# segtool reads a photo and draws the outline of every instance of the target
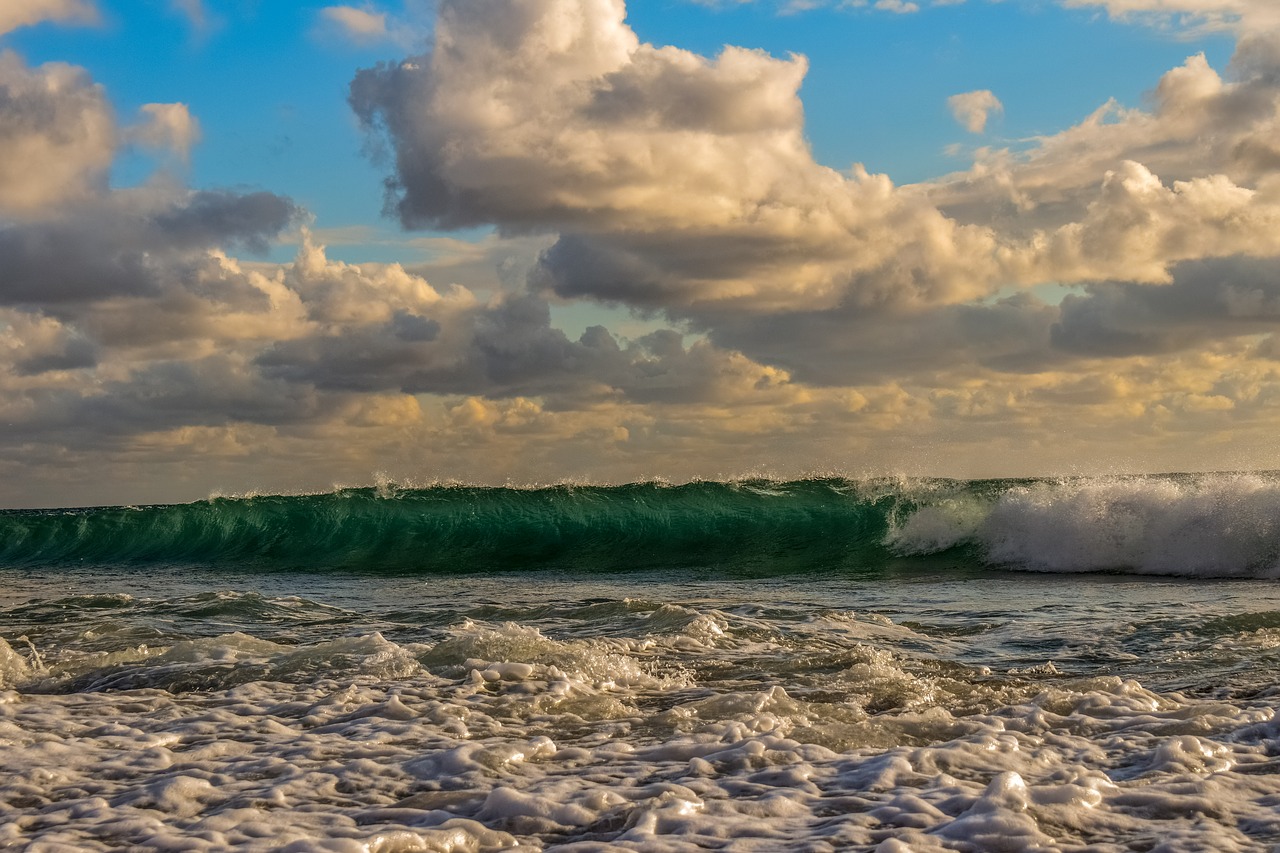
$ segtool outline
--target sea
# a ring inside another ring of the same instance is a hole
[[[0,511],[0,849],[42,851],[850,851],[921,853],[928,851],[1255,851],[1280,849],[1280,473],[1216,473],[995,480],[836,477],[512,488],[388,483],[307,495],[228,495],[181,505]]]

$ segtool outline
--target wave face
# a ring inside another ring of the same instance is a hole
[[[1216,577],[1274,577],[1280,574],[1280,475],[1270,473],[979,481],[916,479],[699,482],[676,486],[654,483],[608,486],[566,485],[534,489],[458,486],[346,489],[319,495],[216,498],[184,505],[0,512],[0,568],[53,568],[78,566],[230,568],[252,570],[347,570],[438,573],[550,569],[593,572],[663,569],[703,569],[718,573],[767,575],[809,571],[872,571],[917,567],[976,569],[998,568],[1048,572],[1107,572]]]

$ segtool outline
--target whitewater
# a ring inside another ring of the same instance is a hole
[[[837,478],[522,488],[376,486],[320,494],[218,497],[185,505],[0,511],[0,848],[20,850],[643,851],[1247,851],[1280,849],[1280,474],[1251,473],[974,481]]]

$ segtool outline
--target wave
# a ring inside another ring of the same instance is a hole
[[[557,570],[612,572],[642,569],[706,570],[717,573],[783,574],[801,571],[879,571],[917,567],[1267,578],[1280,576],[1280,474],[1258,473],[1015,480],[876,479],[757,480],[611,486],[566,485],[529,489],[449,485],[409,489],[390,487],[346,489],[318,495],[222,497],[181,505],[0,512],[0,568],[115,567],[208,567],[253,570],[349,570],[428,573]]]

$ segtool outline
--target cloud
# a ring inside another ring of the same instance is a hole
[[[79,68],[55,62],[31,69],[13,51],[0,52],[0,214],[31,216],[73,199],[83,198],[101,191],[116,150],[117,134],[113,113],[101,89]]]
[[[328,6],[320,10],[320,17],[333,25],[347,37],[359,43],[369,43],[383,40],[389,37],[387,13],[374,11],[372,7]]]
[[[907,0],[774,0],[780,14],[787,15],[800,13],[828,7],[841,10],[855,10],[870,9],[897,14],[911,14],[919,11],[921,7],[918,3]],[[740,3],[756,2],[754,0],[690,0],[693,2],[713,7]],[[965,2],[965,0],[932,0],[931,6],[954,5]]]
[[[338,39],[362,47],[389,43],[407,49],[420,44],[429,32],[434,15],[427,11],[431,6],[430,0],[420,0],[418,9],[411,3],[406,3],[406,8],[398,15],[393,15],[379,9],[370,2],[359,6],[339,5],[324,7],[319,11],[316,31],[322,35]]]
[[[1280,9],[1270,0],[1059,0],[1067,8],[1104,8],[1111,17],[1121,20],[1131,20],[1163,26],[1198,27],[1204,29],[1235,29],[1242,32],[1280,26]]]
[[[102,90],[77,69],[0,60],[0,153],[27,150],[48,168],[0,172],[0,500],[32,501],[8,483],[163,480],[185,490],[240,484],[322,487],[396,464],[397,472],[482,480],[724,475],[758,463],[775,474],[866,469],[985,475],[1142,460],[1142,467],[1188,468],[1263,457],[1280,411],[1280,283],[1273,272],[1280,257],[1280,63],[1275,40],[1263,31],[1242,34],[1232,66],[1219,72],[1197,55],[1157,80],[1141,110],[1110,103],[1066,130],[1004,149],[980,149],[972,169],[925,184],[901,186],[857,167],[840,173],[815,162],[806,142],[800,90],[807,62],[731,46],[714,57],[643,43],[627,25],[621,0],[444,0],[430,52],[359,72],[349,94],[358,116],[387,146],[391,211],[409,228],[496,227],[476,246],[432,234],[403,244],[438,255],[424,266],[341,262],[307,233],[291,263],[236,257],[271,246],[306,214],[275,193],[188,190],[165,176],[136,189],[109,189],[105,176],[120,143],[187,152],[200,130],[184,104],[148,104],[139,122],[118,129]],[[555,326],[557,304],[580,299],[621,306],[612,319],[569,335]],[[978,128],[999,102],[993,97],[955,112]]]
[[[1232,30],[1243,32],[1251,28],[1275,26],[1280,20],[1280,11],[1271,0],[1055,0],[1066,8],[1100,8],[1117,21],[1139,23],[1187,33],[1220,30]],[[859,10],[868,8],[895,13],[914,13],[920,10],[921,4],[907,0],[768,0],[778,6],[780,14],[792,14],[826,8]],[[712,7],[764,1],[760,0],[688,0],[695,3]],[[962,5],[966,0],[931,0],[929,7]]]
[[[1053,345],[1068,352],[1104,356],[1157,354],[1190,349],[1223,338],[1254,336],[1280,328],[1280,268],[1275,257],[1262,259],[1234,258],[1189,262],[1177,266],[1168,287],[1154,288],[1123,282],[1092,284],[1084,295],[1069,295],[1061,304],[1060,317],[1051,330]]]
[[[1236,255],[1263,257],[1280,253],[1280,185],[1271,180],[1256,190],[1237,185],[1221,174],[1167,184],[1140,164],[1128,160],[1107,173],[1080,220],[1032,235],[1029,248],[1010,260],[1011,270],[1023,263],[1027,265],[1019,274],[1023,281],[1085,282],[1118,278],[1157,285],[1170,282],[1170,268],[1180,261]]]
[[[805,141],[799,90],[806,63],[730,47],[713,59],[642,43],[626,25],[620,0],[446,1],[441,6],[434,51],[427,55],[359,72],[351,86],[351,104],[368,129],[383,136],[395,156],[388,201],[406,228],[496,225],[505,233],[541,231],[559,235],[530,278],[536,291],[636,306],[711,330],[741,314],[769,315],[845,309],[868,313],[964,303],[1012,286],[1124,279],[1162,284],[1179,261],[1241,254],[1263,257],[1280,251],[1274,145],[1279,90],[1263,37],[1243,41],[1235,63],[1240,79],[1224,81],[1199,54],[1165,75],[1155,89],[1151,113],[1107,105],[1075,127],[1039,140],[1025,152],[983,150],[970,173],[902,189],[860,169],[844,175],[815,163]],[[950,103],[960,119],[978,130],[1000,101],[984,90],[954,97]]]
[[[159,294],[171,277],[180,277],[189,259],[214,248],[237,247],[260,250],[295,218],[299,212],[289,200],[267,193],[240,194],[225,192],[173,192],[162,190],[121,191],[79,204],[75,210],[50,221],[18,223],[0,227],[0,267],[6,271],[0,279],[0,304],[41,306],[98,301],[119,295]]]
[[[323,248],[306,239],[295,262],[278,273],[280,283],[297,297],[310,324],[305,329],[266,348],[255,361],[266,376],[329,391],[459,394],[499,398],[534,396],[580,405],[612,397],[640,400],[703,400],[718,393],[711,388],[735,373],[749,372],[751,384],[775,372],[705,346],[684,347],[681,334],[665,329],[625,344],[601,326],[590,327],[576,342],[552,325],[549,304],[527,294],[500,294],[485,303],[458,286],[442,293],[398,265],[352,265],[327,259]]]
[[[201,134],[199,122],[190,112],[185,103],[150,103],[139,108],[143,118],[142,122],[125,130],[124,135],[128,142],[150,148],[168,150],[185,163],[188,159],[191,148],[199,141]]]
[[[198,31],[206,29],[209,24],[209,18],[207,10],[202,0],[170,0],[171,8],[188,19],[191,25]]]
[[[1178,266],[1171,286],[1098,285],[1056,306],[1022,295],[985,304],[924,308],[871,319],[848,311],[740,319],[743,325],[696,342],[671,329],[628,342],[597,326],[573,341],[551,325],[545,303],[524,293],[481,300],[461,289],[433,286],[395,264],[348,264],[330,259],[316,243],[306,242],[287,264],[240,262],[215,250],[194,252],[151,289],[82,302],[0,308],[0,411],[4,474],[43,471],[42,484],[58,483],[64,466],[80,475],[111,475],[116,490],[165,471],[171,489],[207,490],[230,483],[325,488],[337,477],[365,483],[371,470],[475,480],[630,479],[675,471],[684,476],[742,474],[743,459],[772,474],[893,469],[935,474],[1009,473],[1134,460],[1186,468],[1175,451],[1181,433],[1230,436],[1220,448],[1200,441],[1198,460],[1225,460],[1269,440],[1280,403],[1280,364],[1260,355],[1257,335],[1272,328],[1278,295],[1271,263],[1242,261]],[[1119,349],[1107,342],[1117,327],[1145,333],[1150,345]],[[1091,300],[1103,301],[1109,329],[1088,324]],[[762,362],[793,359],[797,372]],[[0,500],[34,500],[7,493],[0,477]],[[1199,315],[1214,318],[1195,332]],[[926,448],[946,448],[945,460]]]
[[[876,0],[873,8],[883,11],[887,11],[898,14],[908,14],[918,12],[920,7],[915,3],[908,0]]]
[[[65,23],[92,23],[98,21],[98,12],[92,0],[5,0],[4,4],[0,5],[0,36],[20,27],[33,25],[45,21]]]
[[[1280,159],[1274,151],[1280,105],[1279,64],[1265,46],[1274,44],[1270,37],[1254,36],[1242,41],[1233,60],[1234,79],[1223,79],[1199,53],[1165,74],[1152,91],[1152,110],[1127,109],[1109,102],[1074,127],[1040,139],[1028,151],[982,150],[972,170],[914,188],[959,221],[997,228],[1007,249],[1005,271],[1016,282],[1127,279],[1152,283],[1167,283],[1171,266],[1182,261],[1236,255],[1266,257],[1280,251],[1275,228],[1280,211]]]
[[[95,293],[93,299],[31,301],[0,309],[0,415],[7,423],[0,446],[60,446],[104,459],[143,445],[148,457],[184,441],[212,439],[230,455],[246,454],[247,434],[262,440],[250,454],[269,453],[270,442],[289,432],[294,454],[303,434],[352,446],[364,429],[383,445],[400,430],[460,452],[477,431],[495,445],[520,435],[539,440],[577,435],[616,442],[629,431],[610,419],[624,406],[629,422],[653,420],[643,407],[675,407],[693,421],[697,410],[764,406],[804,398],[783,373],[701,342],[686,347],[680,334],[667,330],[629,343],[596,326],[573,342],[552,326],[546,302],[515,293],[482,302],[460,287],[437,289],[395,264],[352,265],[327,259],[323,248],[306,239],[292,264],[245,264],[209,248],[174,258],[148,288]],[[441,422],[432,427],[418,401],[430,394]],[[448,433],[446,425],[470,426],[471,433]]]
[[[32,376],[50,372],[94,367],[97,363],[97,346],[84,335],[51,317],[25,312],[9,312],[3,322],[4,331],[0,336],[0,349],[4,354],[3,359],[20,376]]]
[[[888,301],[957,301],[985,293],[994,274],[995,248],[987,229],[957,226],[927,204],[901,194],[882,176],[837,173],[814,162],[805,139],[798,89],[807,67],[802,57],[781,58],[730,46],[713,60],[675,48],[642,44],[626,25],[621,1],[551,0],[519,4],[504,0],[442,3],[431,54],[362,71],[351,84],[351,104],[367,127],[386,136],[396,168],[388,181],[391,205],[406,227],[460,227],[492,223],[507,233],[558,231],[561,242],[546,255],[539,282],[564,297],[585,296],[648,307],[768,311],[799,301],[829,305],[848,299],[867,305]]]
[[[983,133],[990,114],[1003,112],[1003,103],[989,90],[976,90],[955,95],[949,97],[947,103],[955,119],[971,133]]]
[[[1274,130],[1273,112],[1280,98],[1273,76],[1276,67],[1247,40],[1237,52],[1237,61],[1253,55],[1252,68],[1236,63],[1243,73],[1239,80],[1224,80],[1200,53],[1163,75],[1152,91],[1152,110],[1146,111],[1108,102],[1077,125],[1055,134],[1042,137],[1025,153],[987,152],[975,177],[1010,177],[1013,182],[1011,189],[1023,202],[1059,205],[1080,193],[1092,193],[1102,175],[1125,161],[1134,161],[1172,181],[1222,173],[1238,182],[1256,180],[1274,169],[1268,155]],[[1079,206],[1062,208],[1065,214],[1078,215]]]

